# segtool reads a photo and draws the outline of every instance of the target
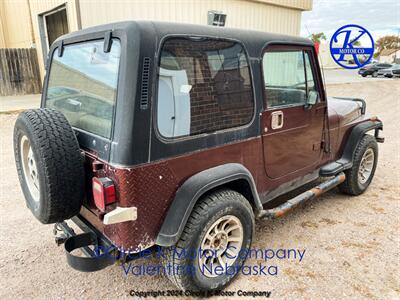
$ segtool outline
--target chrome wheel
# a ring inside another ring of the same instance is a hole
[[[204,275],[207,277],[217,277],[218,275],[208,270],[215,270],[215,267],[221,266],[224,271],[235,262],[243,243],[243,228],[242,224],[238,218],[232,215],[227,215],[220,218],[215,222],[211,226],[204,237],[201,244],[201,252],[199,256],[199,266],[201,271],[204,271]]]
[[[372,148],[368,148],[365,152],[361,160],[360,165],[358,171],[358,180],[360,184],[365,184],[371,176],[374,164],[375,156],[374,152]]]
[[[24,177],[31,195],[34,201],[38,203],[40,196],[39,177],[36,163],[31,145],[29,140],[24,134],[20,141],[20,149],[21,157],[23,172]]]

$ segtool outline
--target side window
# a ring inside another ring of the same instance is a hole
[[[282,106],[292,106],[303,105],[307,103],[307,99],[309,92],[316,89],[311,66],[309,55],[307,52],[300,50],[283,50],[275,51],[266,51],[263,56],[263,71],[265,90],[265,99],[266,103],[265,107],[272,108]]]
[[[305,64],[306,74],[307,86],[306,84],[307,92],[307,98],[311,91],[313,91],[317,92],[315,81],[315,79],[313,75],[311,63],[310,58],[310,53],[308,52],[304,52]]]
[[[166,138],[196,135],[244,125],[251,121],[254,111],[254,101],[252,92],[250,70],[245,52],[242,46],[236,42],[210,39],[202,39],[196,40],[181,38],[171,38],[164,43],[159,64],[159,81],[157,111],[157,124],[159,132]]]

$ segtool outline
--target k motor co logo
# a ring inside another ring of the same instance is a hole
[[[338,29],[333,35],[330,41],[330,52],[332,57],[337,64],[346,69],[357,69],[369,63],[373,56],[374,50],[374,42],[370,33],[364,28],[358,25],[350,24],[352,25],[346,25]]]

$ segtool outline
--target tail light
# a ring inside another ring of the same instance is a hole
[[[93,197],[96,207],[101,211],[104,212],[105,210],[106,205],[113,203],[116,201],[115,187],[113,181],[110,179],[106,177],[103,178],[93,177],[92,181],[92,185]]]

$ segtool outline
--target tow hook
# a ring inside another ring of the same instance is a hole
[[[61,236],[57,236],[55,237],[55,241],[57,245],[57,246],[61,246],[59,245],[64,244],[67,238],[64,234],[59,235]]]
[[[53,229],[53,233],[55,236],[55,243],[59,246],[65,243],[65,242],[68,238],[68,237],[64,232],[61,226],[61,224],[64,228],[68,228],[69,233],[70,235],[74,235],[75,234],[74,230],[70,227],[64,222],[60,223],[57,223],[55,224]],[[60,231],[61,233],[62,234],[58,235]]]

